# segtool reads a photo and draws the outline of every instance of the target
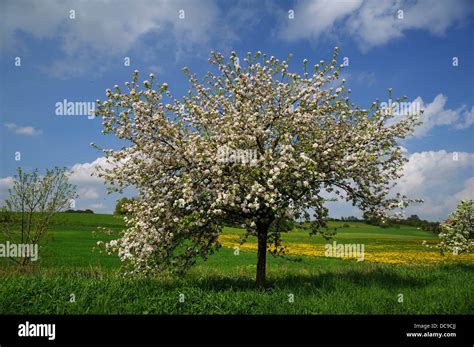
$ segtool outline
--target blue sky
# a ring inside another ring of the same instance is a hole
[[[228,54],[234,49],[241,57],[248,51],[260,51],[281,58],[293,53],[292,69],[298,71],[304,58],[314,63],[329,58],[334,47],[340,47],[339,59],[349,58],[349,65],[342,71],[356,103],[366,106],[376,99],[387,102],[387,88],[393,88],[394,96],[407,95],[409,100],[419,102],[425,110],[424,123],[411,138],[402,142],[409,160],[404,178],[397,189],[414,197],[426,199],[424,204],[410,208],[408,212],[433,220],[444,219],[460,199],[474,198],[474,114],[473,65],[474,3],[470,1],[341,1],[139,1],[21,1],[5,0],[0,3],[0,79],[1,83],[0,106],[0,198],[4,199],[17,167],[43,169],[55,166],[66,166],[74,171],[71,179],[78,187],[77,208],[91,208],[97,212],[111,212],[118,195],[106,196],[102,181],[89,175],[101,160],[101,153],[89,146],[92,141],[103,147],[116,147],[120,145],[115,139],[102,135],[100,119],[89,119],[87,115],[63,116],[55,114],[55,104],[66,99],[73,102],[91,102],[105,98],[105,89],[130,80],[132,71],[137,68],[144,76],[153,71],[159,80],[167,82],[174,95],[184,95],[188,85],[181,71],[184,65],[202,76],[208,69],[207,59],[211,50]],[[361,214],[357,209],[342,203],[330,203],[330,214],[335,217]],[[21,152],[21,161],[15,160],[15,152]],[[126,57],[130,57],[130,66],[123,65]],[[459,65],[452,66],[456,57]]]

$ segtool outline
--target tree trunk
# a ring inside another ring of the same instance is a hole
[[[268,226],[267,224],[257,223],[258,248],[257,259],[256,283],[257,288],[265,288],[266,268],[266,258],[267,246]]]

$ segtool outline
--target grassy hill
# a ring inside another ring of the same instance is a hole
[[[19,269],[7,259],[0,259],[0,313],[69,313],[196,314],[237,314],[241,313],[262,314],[334,314],[457,313],[466,314],[474,312],[474,255],[441,257],[436,250],[422,246],[422,241],[434,242],[437,238],[434,234],[406,226],[385,229],[361,223],[349,223],[349,227],[342,227],[346,222],[330,222],[329,228],[339,228],[334,240],[327,241],[320,237],[309,237],[306,231],[296,230],[283,235],[284,244],[288,246],[288,255],[284,258],[268,257],[268,270],[269,290],[256,292],[254,285],[256,262],[256,244],[254,239],[241,246],[238,241],[244,230],[226,227],[220,240],[223,247],[206,262],[200,261],[186,276],[179,278],[163,275],[141,279],[126,277],[120,270],[120,263],[116,256],[100,253],[96,248],[97,241],[114,239],[124,226],[122,218],[112,215],[65,213],[58,215],[46,242],[39,250],[40,259],[33,268]],[[334,242],[341,244],[364,244],[365,260],[360,262],[354,259],[325,257],[324,244]],[[96,227],[108,227],[115,231],[111,236],[99,231]],[[71,294],[75,295],[75,302],[70,302]],[[179,302],[180,294],[184,295],[184,302]],[[289,302],[290,293],[294,298],[294,302]],[[235,254],[235,247],[239,247],[239,254]]]

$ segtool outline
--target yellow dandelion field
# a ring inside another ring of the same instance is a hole
[[[442,257],[437,249],[431,249],[422,245],[422,240],[408,240],[384,239],[382,244],[364,244],[364,261],[383,263],[413,265],[426,265],[457,262],[463,262],[474,263],[474,254],[466,254],[454,255],[446,252]],[[286,246],[287,254],[300,256],[325,257],[325,244],[298,243],[292,242],[284,242],[283,245]],[[242,245],[239,244],[240,239],[240,235],[236,234],[224,234],[219,237],[219,241],[223,247],[234,249],[236,247],[244,251],[257,251],[257,246],[256,242],[247,242]],[[355,260],[355,258],[337,258],[347,260]],[[337,244],[344,244],[342,241]]]

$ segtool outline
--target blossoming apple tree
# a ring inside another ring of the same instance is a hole
[[[282,251],[280,234],[284,229],[284,220],[305,219],[311,226],[311,233],[326,236],[325,220],[329,212],[325,206],[328,194],[347,201],[381,219],[391,210],[409,203],[408,198],[389,194],[394,181],[401,176],[405,159],[397,141],[410,133],[419,121],[419,114],[408,115],[394,124],[390,110],[382,110],[378,101],[373,102],[368,109],[363,109],[350,102],[344,80],[338,80],[342,66],[337,65],[337,48],[330,62],[321,61],[310,68],[305,58],[301,75],[289,71],[289,59],[281,61],[258,52],[248,53],[241,63],[234,51],[227,60],[219,53],[210,53],[211,70],[201,81],[185,67],[184,72],[190,83],[189,94],[179,100],[171,94],[166,83],[158,83],[152,73],[149,79],[139,83],[137,70],[123,92],[118,86],[106,91],[107,101],[98,102],[97,114],[103,118],[104,133],[111,133],[126,142],[120,150],[102,149],[111,166],[102,168],[99,173],[113,190],[119,191],[128,186],[136,187],[140,196],[126,208],[132,213],[125,217],[127,226],[121,238],[106,244],[107,250],[117,252],[121,259],[130,265],[133,272],[143,273],[159,271],[180,272],[190,267],[198,257],[206,258],[218,248],[223,221],[234,218],[242,220],[246,231],[242,243],[252,234],[258,241],[256,284],[264,287],[267,250],[277,255]],[[222,148],[230,148],[236,151],[255,151],[250,163],[222,158]]]

